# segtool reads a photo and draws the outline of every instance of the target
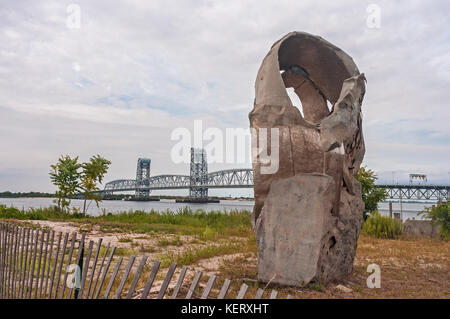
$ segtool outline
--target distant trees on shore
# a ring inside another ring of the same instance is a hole
[[[0,192],[0,198],[15,198],[34,197],[55,197],[55,194],[53,193],[33,192],[14,192],[7,191],[3,192]]]

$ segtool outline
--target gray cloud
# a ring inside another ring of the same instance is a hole
[[[79,154],[83,160],[96,153],[101,153],[113,162],[108,178],[133,177],[137,156],[152,157],[152,173],[187,173],[188,167],[170,162],[171,132],[175,127],[192,127],[193,119],[203,119],[206,127],[248,127],[247,115],[252,107],[254,92],[253,84],[260,63],[274,41],[293,29],[320,35],[349,53],[368,79],[367,92],[363,107],[367,150],[365,164],[379,172],[380,178],[390,181],[393,169],[399,178],[415,171],[427,173],[436,181],[448,182],[450,147],[449,111],[446,94],[450,83],[450,32],[447,26],[449,4],[445,1],[341,1],[333,3],[325,1],[153,1],[78,1],[81,11],[81,29],[70,29],[66,27],[68,1],[4,1],[0,13],[0,139],[2,155],[0,159],[0,190],[52,190],[47,174],[49,165],[62,153]],[[381,29],[371,29],[366,26],[367,7],[372,2],[381,7]],[[211,169],[220,169],[226,165],[213,165]]]

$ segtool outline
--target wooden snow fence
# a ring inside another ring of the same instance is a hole
[[[54,230],[36,229],[0,222],[0,299],[144,299],[183,298],[187,299],[198,298],[202,299],[213,298],[221,299],[230,298],[229,291],[231,280],[225,279],[220,285],[216,275],[211,275],[205,284],[201,284],[202,271],[195,271],[192,278],[186,275],[193,272],[185,265],[177,272],[177,265],[173,262],[167,270],[161,269],[161,262],[157,260],[149,262],[147,256],[115,256],[116,246],[102,245],[102,238],[95,243],[91,239],[87,244],[85,234],[55,232]],[[262,300],[265,291],[259,287],[253,297],[248,293],[249,287],[246,283],[242,283],[235,299],[253,298]],[[277,290],[271,290],[270,294],[266,294],[266,298],[276,299],[278,294]],[[288,300],[293,297],[288,295]],[[213,289],[215,297],[212,296]]]

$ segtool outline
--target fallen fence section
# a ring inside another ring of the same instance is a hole
[[[189,299],[196,298],[206,299],[210,298],[215,285],[217,299],[226,299],[232,280],[219,281],[216,275],[211,275],[201,291],[200,283],[203,273],[197,270],[189,284],[187,277],[188,267],[183,266],[176,277],[177,264],[172,263],[165,273],[160,270],[161,261],[155,260],[147,278],[144,277],[145,269],[150,269],[146,256],[131,256],[126,260],[121,256],[115,256],[116,247],[102,244],[102,238],[95,243],[91,240],[86,244],[86,234],[82,233],[80,238],[74,233],[57,233],[53,230],[27,228],[19,225],[0,222],[0,299],[105,299],[112,298],[116,299],[181,298]],[[243,282],[235,299],[251,298],[262,299],[265,291],[259,287],[253,297],[248,294],[249,286]],[[278,292],[274,289],[266,298],[277,299]],[[286,299],[293,299],[290,294]]]

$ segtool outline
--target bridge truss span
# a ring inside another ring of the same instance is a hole
[[[124,191],[149,190],[178,189],[188,189],[192,187],[223,188],[240,188],[253,187],[253,177],[251,169],[230,169],[208,173],[206,177],[206,184],[201,184],[193,186],[191,184],[191,177],[187,175],[161,175],[150,177],[148,180],[148,186],[137,186],[136,180],[128,179],[123,179],[111,181],[106,184],[103,192],[109,194],[116,192]]]
[[[251,169],[231,169],[227,170],[223,170],[210,173],[207,176],[207,186],[210,188],[234,188],[253,187],[253,173]]]
[[[389,199],[417,200],[431,200],[442,201],[449,200],[449,192],[450,186],[442,185],[416,185],[412,184],[408,185],[400,185],[382,184],[378,184],[377,187],[386,189]]]

